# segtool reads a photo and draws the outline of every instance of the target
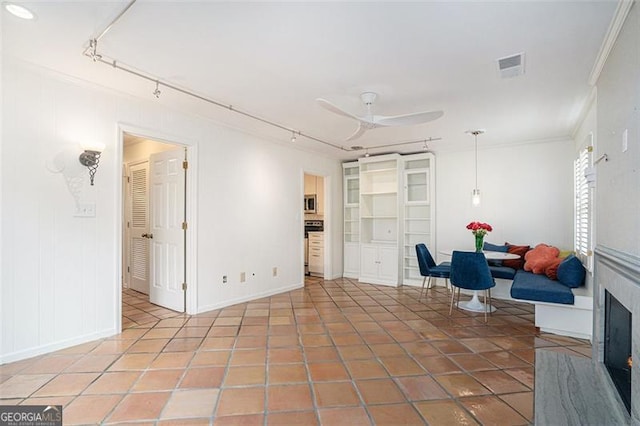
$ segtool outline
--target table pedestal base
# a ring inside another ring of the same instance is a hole
[[[466,302],[458,302],[458,308],[463,309],[469,311],[483,313],[485,312],[485,304],[480,302],[478,295],[478,291],[474,291],[473,297],[470,301]],[[491,305],[491,308],[486,311],[488,312],[495,312],[497,309]]]

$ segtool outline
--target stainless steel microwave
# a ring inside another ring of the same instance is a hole
[[[313,195],[305,195],[304,198],[304,213],[311,213],[315,214],[317,211],[317,207],[316,196],[315,194]]]

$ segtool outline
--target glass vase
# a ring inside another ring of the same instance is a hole
[[[475,251],[478,252],[482,252],[483,248],[483,242],[484,236],[482,235],[475,235]]]

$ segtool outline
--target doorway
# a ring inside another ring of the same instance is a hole
[[[326,179],[324,176],[304,172],[304,269],[305,277],[317,277],[322,278],[326,276],[325,259],[326,254],[325,245],[325,232],[326,193],[325,189]]]
[[[122,314],[123,326],[155,321],[186,311],[186,205],[187,201],[186,180],[186,160],[187,148],[181,145],[164,142],[123,132],[123,177],[122,200],[123,204],[122,267]]]

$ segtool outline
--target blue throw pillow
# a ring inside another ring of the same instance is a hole
[[[508,246],[504,245],[496,245],[491,243],[485,242],[484,241],[483,250],[487,251],[491,251],[502,252],[506,253],[508,249]]]
[[[485,251],[489,251],[502,252],[506,253],[508,249],[508,246],[504,245],[496,245],[491,243],[485,242],[484,242],[483,246],[483,250]],[[502,260],[488,260],[488,264],[491,266],[502,266]]]
[[[559,282],[571,288],[579,287],[583,285],[585,279],[586,271],[579,259],[572,254],[563,260],[558,267],[557,272],[557,278]]]

